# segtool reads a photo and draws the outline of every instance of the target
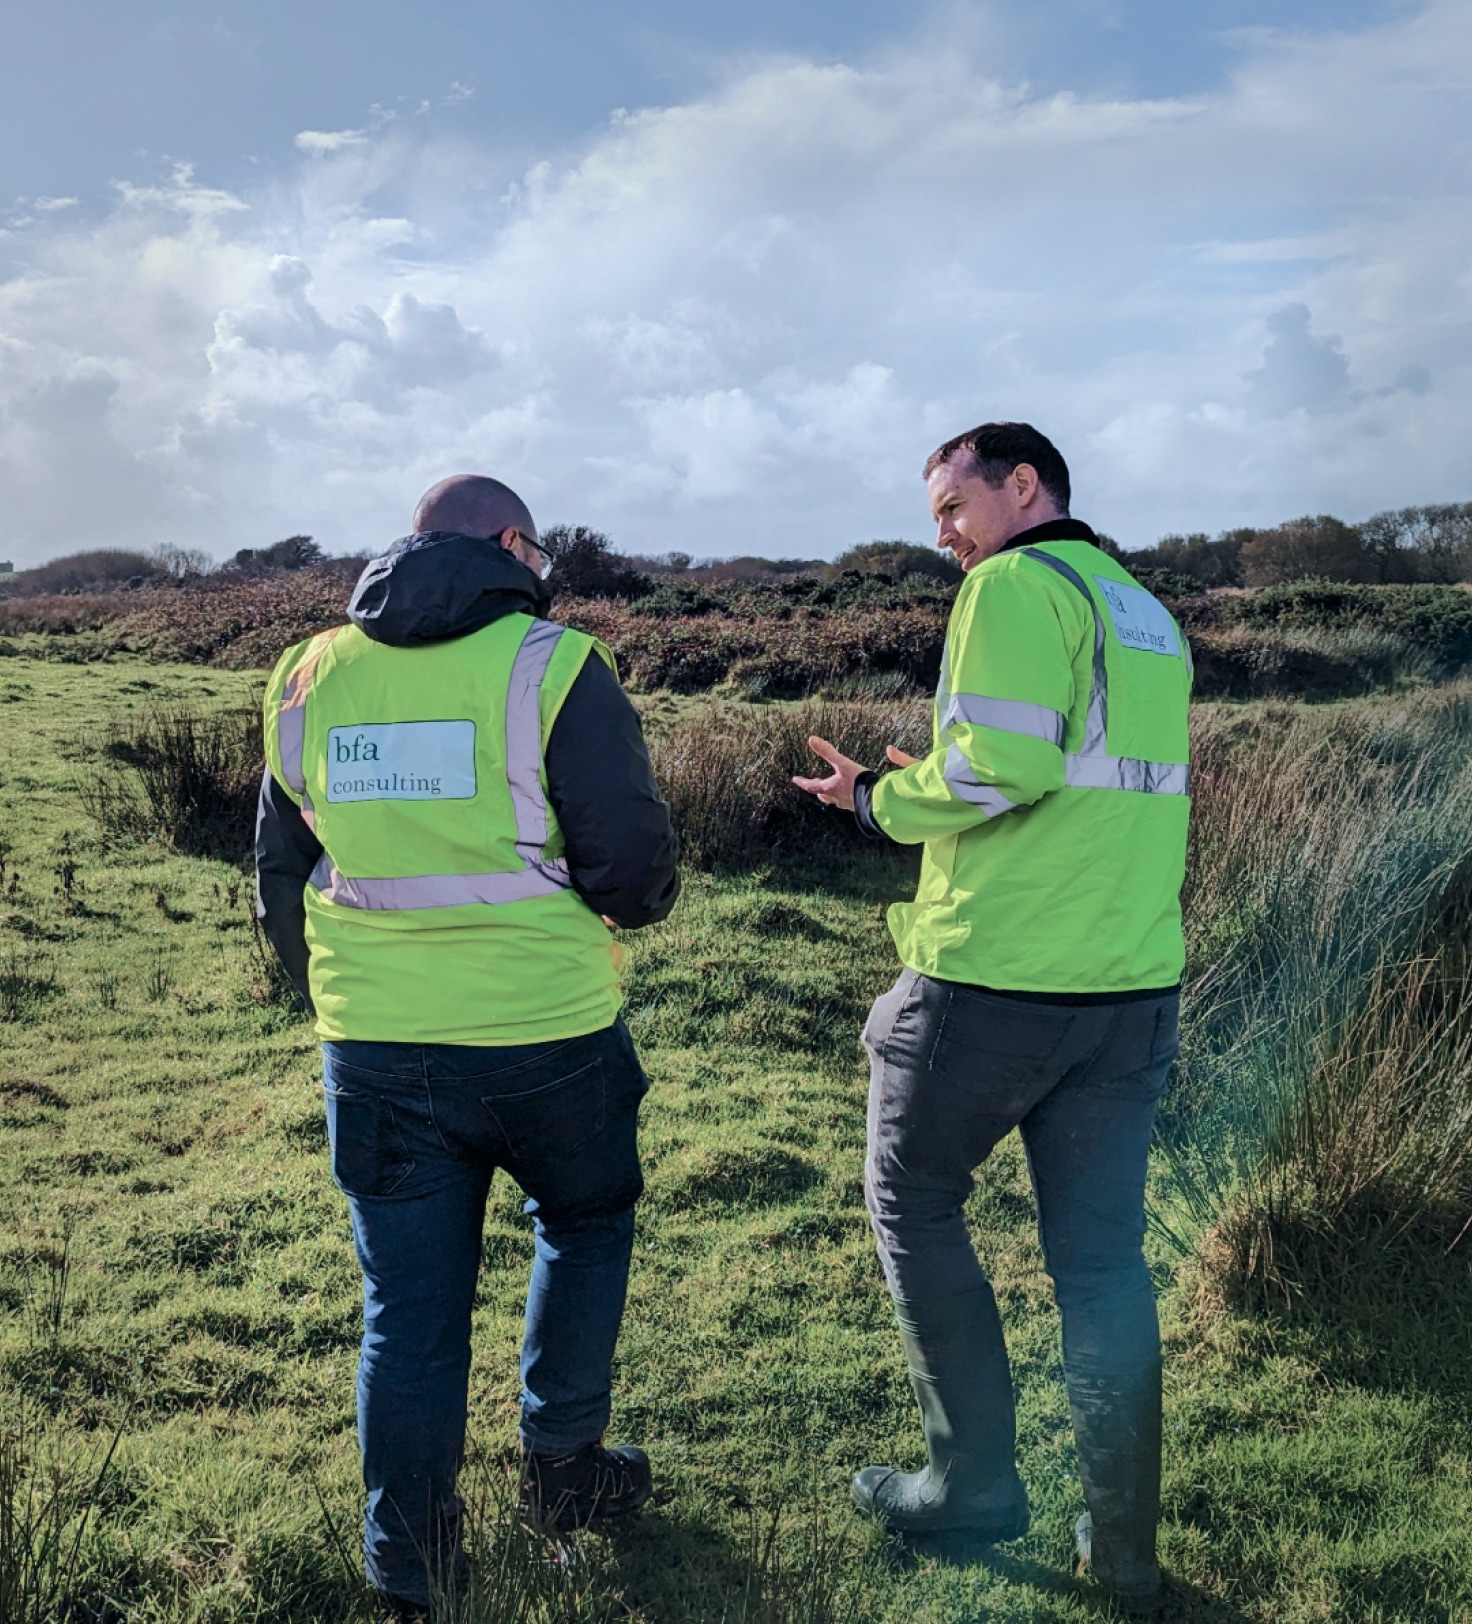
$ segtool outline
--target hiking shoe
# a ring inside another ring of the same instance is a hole
[[[593,1520],[623,1516],[633,1512],[648,1499],[652,1488],[651,1468],[643,1451],[631,1445],[607,1450],[598,1442],[557,1457],[528,1451],[524,1457],[521,1496],[522,1518],[536,1528],[562,1532],[583,1527]]]
[[[1152,1577],[1149,1573],[1132,1575],[1133,1583],[1124,1583],[1104,1566],[1102,1571],[1094,1563],[1094,1545],[1093,1522],[1090,1513],[1086,1512],[1078,1518],[1075,1527],[1077,1554],[1081,1566],[1126,1613],[1138,1616],[1152,1615],[1162,1610],[1167,1602],[1167,1588],[1157,1567]]]

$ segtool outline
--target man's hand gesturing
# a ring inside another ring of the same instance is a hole
[[[809,736],[808,746],[834,770],[828,777],[818,778],[792,777],[793,784],[801,790],[813,794],[824,804],[835,805],[851,811],[854,805],[854,787],[856,779],[868,769],[846,757],[827,741],[817,736]]]

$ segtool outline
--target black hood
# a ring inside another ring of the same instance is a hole
[[[543,580],[492,539],[478,539],[451,532],[414,533],[395,542],[387,552],[368,563],[357,583],[347,609],[348,619],[374,641],[394,646],[411,646],[451,639],[477,631],[505,615],[521,612],[546,619],[552,596]]]

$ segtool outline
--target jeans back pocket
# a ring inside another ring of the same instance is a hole
[[[389,1102],[366,1090],[341,1088],[327,1082],[324,1093],[334,1181],[348,1196],[381,1197],[392,1195],[414,1171],[415,1162]]]
[[[581,1154],[603,1131],[607,1115],[606,1085],[601,1057],[568,1072],[561,1070],[566,1061],[550,1055],[546,1061],[507,1076],[510,1089],[482,1095],[480,1104],[492,1118],[514,1157],[571,1159]]]

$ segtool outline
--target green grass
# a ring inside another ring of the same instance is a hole
[[[146,846],[101,847],[78,799],[106,716],[160,700],[233,704],[252,695],[260,678],[164,666],[67,667],[1,662],[0,877],[0,1416],[71,1509],[83,1503],[116,1427],[123,1433],[80,1545],[71,1618],[228,1624],[366,1618],[321,1506],[355,1553],[358,1499],[352,1391],[360,1302],[345,1205],[329,1178],[313,1036],[261,983],[236,870]],[[660,1485],[654,1504],[624,1529],[587,1539],[528,1619],[966,1621],[1101,1620],[1108,1610],[1071,1576],[1071,1523],[1081,1507],[1059,1374],[1057,1331],[1017,1141],[1003,1143],[968,1210],[1006,1319],[1019,1391],[1020,1462],[1034,1500],[1034,1533],[991,1554],[931,1550],[903,1560],[846,1510],[849,1474],[870,1461],[918,1462],[920,1437],[861,1203],[865,1071],[857,1036],[869,1001],[896,973],[881,908],[911,882],[902,863],[838,850],[811,864],[688,878],[685,898],[668,924],[629,939],[629,1015],[652,1081],[642,1137],[648,1183],[615,1382],[614,1435],[648,1446]],[[1209,1266],[1152,1242],[1167,1340],[1165,1561],[1183,1584],[1179,1619],[1260,1624],[1468,1624],[1472,1619],[1472,1408],[1465,1368],[1472,1295],[1466,1251],[1405,1233],[1366,1240],[1345,1260],[1374,1286],[1286,1310],[1220,1301]],[[471,1418],[491,1524],[515,1446],[516,1350],[531,1237],[513,1186],[497,1180],[476,1314]]]

